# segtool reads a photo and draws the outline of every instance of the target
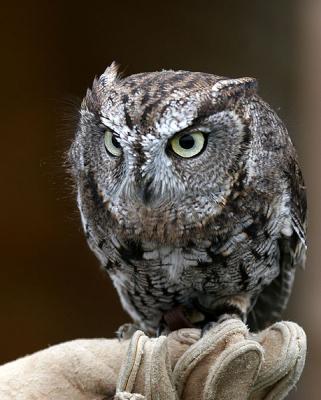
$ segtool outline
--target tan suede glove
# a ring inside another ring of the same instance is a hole
[[[213,328],[200,339],[200,331],[196,329],[183,329],[172,333],[167,337],[162,336],[156,339],[149,338],[140,331],[135,332],[133,339],[120,342],[116,339],[77,340],[54,346],[0,367],[0,400],[37,400],[42,399],[77,400],[146,399],[150,400],[175,399],[205,400],[214,399],[283,399],[298,381],[304,366],[306,347],[306,339],[303,330],[296,324],[289,322],[281,322],[276,324],[257,335],[249,334],[245,325],[237,320],[228,320]]]

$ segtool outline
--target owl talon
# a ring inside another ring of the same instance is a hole
[[[222,323],[228,320],[233,319],[238,319],[243,322],[245,323],[247,321],[244,321],[245,318],[239,314],[232,314],[224,313],[226,314],[222,314],[217,320],[218,321],[212,321],[208,322],[202,327],[201,332],[201,337],[203,337],[208,331]]]
[[[170,332],[168,328],[164,322],[163,319],[159,324],[156,331],[156,337],[161,337],[159,336],[165,335],[165,336]]]
[[[137,330],[141,330],[141,329],[138,325],[130,323],[126,323],[122,325],[121,325],[116,332],[116,335],[119,341],[122,341],[130,339]]]

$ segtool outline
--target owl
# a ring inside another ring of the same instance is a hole
[[[232,79],[205,73],[167,70],[121,77],[114,62],[93,84],[81,104],[78,127],[68,155],[77,194],[77,201],[85,234],[89,245],[112,280],[124,308],[136,324],[146,331],[156,333],[160,328],[170,330],[191,326],[202,328],[227,316],[236,315],[248,324],[252,330],[259,330],[279,319],[288,301],[296,268],[305,261],[306,205],[305,189],[295,150],[283,123],[271,107],[258,96],[256,79],[250,78]]]

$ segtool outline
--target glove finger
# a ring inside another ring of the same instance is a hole
[[[228,346],[243,340],[248,335],[248,331],[244,323],[239,320],[233,320],[231,319],[223,322],[211,329],[198,341],[187,350],[178,361],[173,372],[173,376],[178,394],[180,398],[189,399],[193,399],[200,398],[200,393],[203,389],[199,382],[204,382],[208,373],[208,369]]]
[[[200,329],[192,328],[182,328],[182,329],[172,332],[167,336],[168,340],[168,349],[170,356],[172,368],[173,369],[180,358],[186,351],[189,347],[199,340],[201,336],[201,332]]]
[[[121,392],[131,392],[135,383],[136,378],[138,371],[140,367],[143,354],[144,345],[148,339],[148,338],[143,332],[138,330],[133,335],[128,347],[127,354],[122,364],[120,372],[118,378],[116,389],[116,393]]]
[[[252,389],[252,386],[256,379],[262,363],[263,357],[263,347],[253,340],[248,340],[244,339],[226,348],[210,367],[207,379],[205,385],[202,400],[209,400],[217,399],[222,400],[229,400],[233,399],[244,400],[248,399]]]
[[[167,346],[167,337],[163,336],[156,338],[150,339],[141,331],[136,331],[131,340],[128,348],[127,355],[123,362],[119,376],[117,386],[117,390],[115,399],[119,400],[128,399],[132,400],[136,399],[159,400],[176,400],[176,392],[171,377],[172,371]]]
[[[285,398],[298,381],[302,373],[305,362],[306,350],[306,336],[302,328],[292,322],[278,322],[257,335],[257,339],[264,349],[264,362],[255,384],[250,398],[253,400],[264,399],[269,400],[276,399],[280,400]]]
[[[145,343],[144,350],[144,356],[145,386],[144,393],[147,400],[176,400],[177,397],[172,378],[172,372],[167,345],[167,337],[161,336],[156,339],[151,339]]]

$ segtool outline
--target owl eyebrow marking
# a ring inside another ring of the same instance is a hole
[[[210,116],[214,113],[219,111],[217,105],[213,104],[211,100],[208,97],[198,110],[198,115],[193,118],[191,124],[195,124],[200,121]],[[162,105],[158,113],[158,118],[160,119],[164,117],[164,115],[168,109],[168,107],[175,106],[181,107],[180,101],[186,99],[186,93],[182,93],[179,97],[175,99],[171,99],[171,104],[166,103]],[[159,99],[155,102],[147,106],[143,114],[144,119],[151,109],[156,106],[156,107],[163,102],[163,99]],[[205,93],[209,93],[207,89],[203,93],[205,96]]]
[[[111,127],[115,125],[113,125],[112,121],[111,121],[101,113],[99,113],[99,117],[103,128],[108,129],[117,137],[119,137],[119,133],[113,128]]]
[[[188,133],[195,130],[198,130],[203,131],[198,127],[201,125],[200,121],[196,121],[194,124],[194,120],[190,125],[185,128],[174,133],[171,137],[174,136],[181,134]],[[205,133],[211,133],[209,132],[202,132]]]
[[[199,115],[193,119],[190,125],[186,128],[184,129],[188,130],[196,128],[204,122],[211,114],[205,115],[205,114],[203,115]]]
[[[174,134],[175,135],[180,133],[189,132],[195,129],[199,129],[199,127],[212,113],[205,114],[205,113],[201,115],[199,115],[193,119],[189,125],[185,128],[179,131]],[[212,133],[210,132],[204,132],[207,133]]]

